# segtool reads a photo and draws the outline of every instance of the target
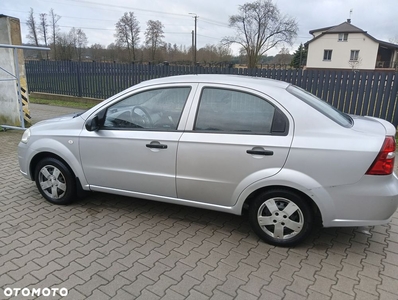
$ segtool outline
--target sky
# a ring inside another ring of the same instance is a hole
[[[146,0],[12,0],[0,0],[0,14],[19,18],[21,22],[23,43],[28,43],[26,20],[31,7],[38,21],[39,13],[48,13],[51,8],[61,17],[58,23],[62,32],[67,32],[73,27],[83,29],[88,38],[88,46],[97,43],[106,46],[114,42],[115,24],[124,13],[132,10],[140,23],[141,31],[141,44],[144,40],[144,32],[148,20],[160,20],[164,26],[164,42],[191,47],[191,33],[194,28],[194,14],[198,15],[197,24],[197,45],[198,49],[208,44],[218,44],[223,37],[234,35],[234,31],[228,27],[229,16],[237,14],[239,5],[253,1],[247,0]],[[272,0],[278,7],[282,15],[289,15],[297,21],[299,28],[297,37],[292,45],[283,45],[292,53],[297,49],[300,43],[304,43],[311,39],[310,30],[340,24],[348,19],[352,10],[351,16],[352,24],[364,30],[377,39],[387,41],[395,39],[398,44],[398,0]],[[282,45],[267,52],[268,55],[276,55],[280,50]],[[238,46],[232,46],[234,54],[238,53]]]

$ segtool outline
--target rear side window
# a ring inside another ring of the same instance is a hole
[[[324,101],[312,94],[294,85],[290,85],[287,89],[287,91],[301,100],[312,107],[320,112],[335,122],[342,126],[347,127],[352,127],[353,122],[352,118],[348,115],[340,111]]]
[[[284,134],[287,128],[287,121],[285,116],[269,102],[264,99],[251,94],[238,91],[218,88],[203,88],[194,129],[196,131],[236,133],[269,134]]]

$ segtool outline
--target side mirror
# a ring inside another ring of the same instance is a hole
[[[97,131],[104,125],[106,113],[108,111],[105,109],[103,109],[96,115],[92,118],[86,121],[85,128],[89,131]]]
[[[91,132],[92,131],[98,131],[100,126],[99,125],[98,116],[96,116],[86,122],[85,126],[86,130]]]

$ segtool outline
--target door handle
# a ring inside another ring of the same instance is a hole
[[[272,156],[274,152],[269,150],[247,150],[246,153],[253,155],[259,155],[268,156]]]
[[[161,149],[167,149],[167,145],[163,144],[159,144],[149,143],[151,144],[146,144],[146,147],[150,148]]]

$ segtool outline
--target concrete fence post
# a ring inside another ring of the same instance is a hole
[[[27,88],[23,54],[22,50],[15,51],[12,49],[0,48],[0,124],[5,124],[13,126],[23,126],[24,120],[21,115],[22,108],[27,116],[25,120],[29,122],[29,116]],[[0,15],[0,44],[22,45],[20,23],[19,19],[3,15]],[[22,89],[26,92],[22,95],[19,95],[20,88],[18,86],[18,80],[20,83]],[[18,67],[14,64],[16,52],[18,56]],[[26,98],[24,107],[21,104],[22,98]]]

